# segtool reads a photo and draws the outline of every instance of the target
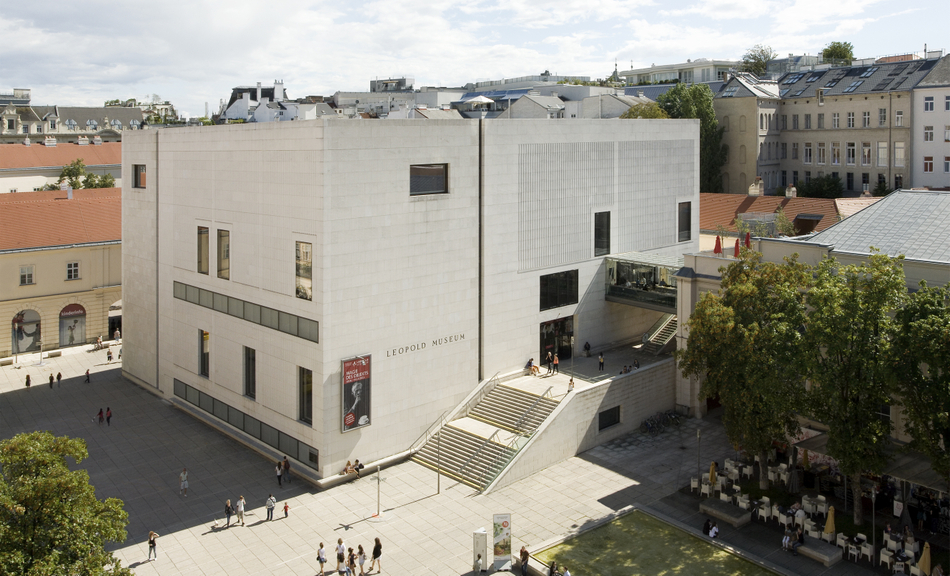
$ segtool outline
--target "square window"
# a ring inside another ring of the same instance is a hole
[[[20,266],[20,285],[30,285],[34,284],[34,268],[33,264],[28,266]]]
[[[924,133],[923,131],[924,138],[923,138],[925,142],[934,140],[934,126],[924,126]]]
[[[67,264],[67,280],[75,280],[80,279],[80,267],[79,262],[72,262]]]
[[[924,112],[930,112],[934,111],[934,97],[930,96],[924,98]]]
[[[146,169],[145,165],[133,165],[133,187],[141,189],[146,188]]]
[[[598,414],[598,431],[602,431],[615,425],[620,424],[620,405],[603,411]]]
[[[540,276],[540,310],[542,311],[578,303],[578,269]]]
[[[418,195],[443,194],[448,193],[447,178],[447,164],[421,164],[419,165],[410,165],[410,196]]]
[[[600,256],[610,253],[610,212],[602,212],[594,214],[594,256]]]

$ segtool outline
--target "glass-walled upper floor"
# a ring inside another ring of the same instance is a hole
[[[683,259],[666,257],[642,253],[628,253],[605,258],[606,270],[606,298],[611,301],[630,304],[672,313],[676,312],[677,287],[674,275],[683,265]]]

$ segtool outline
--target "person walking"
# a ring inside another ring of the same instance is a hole
[[[546,366],[547,370],[546,374],[551,374],[553,370],[552,362],[553,363],[552,357],[552,353],[549,351],[546,356],[545,361]]]
[[[152,557],[154,553],[154,559],[157,560],[157,543],[156,541],[159,536],[155,531],[149,531],[148,544],[149,549],[148,556],[148,561],[153,561]]]
[[[559,374],[559,359],[557,354],[554,354],[553,359],[553,366],[554,372],[555,374]]]
[[[362,545],[358,545],[357,557],[357,561],[359,565],[360,571],[360,575],[362,576],[365,574],[364,569],[364,564],[366,559],[366,555]]]
[[[114,340],[119,343],[121,334],[119,329],[116,329],[114,333]]]
[[[573,377],[571,377],[568,384],[568,393],[572,392],[574,389],[574,382]]]
[[[90,383],[90,371],[88,368],[85,373],[85,383]]]
[[[529,554],[525,546],[522,546],[520,553],[520,570],[522,576],[527,576],[528,570]]]
[[[237,520],[240,521],[242,526],[246,525],[245,524],[244,519],[244,515],[246,502],[242,494],[238,500],[236,504],[236,508]]]
[[[354,576],[356,567],[356,554],[351,546],[348,551],[346,570],[347,576]]]
[[[111,419],[112,415],[111,408],[107,407],[105,415],[107,426],[111,426]]]
[[[324,568],[326,563],[326,554],[323,542],[320,542],[319,548],[317,554],[317,560],[320,565],[320,572],[317,576],[325,576]]]
[[[340,575],[345,573],[346,553],[346,548],[342,538],[338,538],[338,543],[335,550],[337,558],[337,571]]]
[[[100,427],[104,420],[104,414],[102,409],[100,407],[100,409],[97,416],[98,420],[98,425],[99,423]]]
[[[273,515],[276,504],[276,500],[272,493],[270,494],[265,504],[267,516],[267,521],[273,520]]]
[[[278,486],[281,487],[282,483],[283,467],[280,461],[278,461],[275,470],[278,483]]]
[[[29,388],[31,385],[31,376],[28,374],[27,373],[25,380],[25,387]]]
[[[382,546],[379,537],[376,537],[372,553],[372,562],[369,570],[371,574],[374,566],[377,568],[377,573],[381,573],[381,554]]]
[[[180,484],[180,495],[183,494],[187,498],[187,491],[189,486],[188,479],[188,473],[187,468],[183,468],[183,469],[179,476]]]
[[[289,511],[290,509],[289,504],[290,503],[285,501],[284,508],[283,506],[284,514],[284,518],[287,518],[289,515]]]
[[[604,355],[602,352],[599,354],[598,361],[599,365],[598,366],[599,371],[604,371]]]
[[[107,362],[110,363],[111,363],[113,359],[113,355],[110,347],[107,351]]]
[[[62,376],[61,372],[58,372],[56,376],[57,386],[57,387],[61,387],[61,384]]]
[[[54,384],[54,379],[55,381],[54,375],[51,373],[50,372],[49,379],[49,385],[50,389],[52,389]]]
[[[230,499],[227,499],[225,505],[224,509],[224,513],[226,517],[226,527],[230,527],[230,521],[231,517],[234,512]]]
[[[291,465],[289,461],[287,456],[285,455],[282,462],[283,470],[284,481],[290,484],[291,480],[290,475]]]

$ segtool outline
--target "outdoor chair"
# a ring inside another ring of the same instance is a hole
[[[764,521],[768,520],[772,513],[771,505],[767,502],[759,503],[758,510],[758,516]]]
[[[728,472],[728,477],[731,481],[736,482],[738,482],[740,478],[740,474],[738,468],[734,468]]]
[[[751,506],[749,498],[747,495],[741,495],[737,501],[737,505],[744,510],[749,510]]]
[[[827,542],[830,544],[834,544],[835,542],[835,533],[831,532],[832,533],[826,533],[822,532],[821,537],[822,540]]]
[[[742,467],[742,476],[751,479],[753,478],[753,466],[751,465],[746,465]]]
[[[915,555],[915,556],[920,553],[920,545],[919,541],[915,540],[910,546],[913,551]],[[905,548],[906,550],[906,545]]]
[[[894,563],[893,568],[893,573],[898,573],[898,572],[903,574],[906,573],[905,568],[905,563],[899,561]]]
[[[848,548],[848,553],[849,559],[853,557],[855,561],[856,562],[857,562],[859,557],[859,553],[858,548],[854,545],[850,545],[849,543]]]
[[[696,491],[700,490],[699,489],[700,485],[699,479],[695,477],[693,477],[690,482],[691,492],[695,490]]]
[[[781,514],[778,519],[780,524],[786,526],[793,525],[794,517],[785,514]]]
[[[711,485],[708,483],[703,483],[701,489],[701,496],[705,495],[707,497],[711,496]]]
[[[821,537],[821,533],[815,528],[810,528],[806,530],[807,535],[811,538],[818,539]]]
[[[866,556],[869,562],[873,563],[873,552],[874,550],[872,544],[866,542],[861,545],[861,557]]]
[[[783,515],[780,510],[780,506],[777,505],[772,507],[772,512],[771,517],[777,520],[781,521],[780,519],[785,516]]]
[[[899,543],[888,536],[885,538],[886,546],[887,550],[891,552],[896,552],[899,547]]]
[[[719,496],[722,501],[732,504],[732,497],[729,496],[725,491],[721,491]]]
[[[879,554],[879,564],[884,564],[890,569],[894,561],[894,557],[892,553],[887,550],[882,548]]]
[[[847,545],[847,536],[843,533],[838,533],[837,535],[836,546],[841,547],[839,548],[845,549]]]
[[[803,528],[805,528],[805,527],[804,523],[807,518],[806,516],[802,516],[800,517],[796,515],[794,518],[794,524]]]
[[[768,478],[770,483],[776,482],[778,478],[779,473],[778,468],[772,467],[768,467]]]
[[[867,536],[865,534],[861,533],[857,533],[856,538],[863,541],[867,542],[868,540]]]
[[[926,574],[922,571],[922,570],[915,565],[911,565],[910,568],[910,575],[913,576],[930,576]]]

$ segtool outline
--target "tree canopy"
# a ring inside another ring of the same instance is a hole
[[[74,189],[86,188],[86,189],[115,187],[115,178],[110,174],[97,175],[92,173],[87,172],[83,159],[79,158],[71,163],[64,166],[56,184],[49,185],[45,188],[52,190],[58,189],[63,182],[67,182],[70,187]]]
[[[740,67],[740,71],[748,72],[757,76],[763,75],[766,71],[768,61],[775,59],[777,55],[770,46],[758,44],[746,51],[741,60]]]
[[[796,186],[799,197],[820,198],[832,199],[842,197],[844,190],[841,180],[837,176],[829,175],[814,177],[808,182],[800,180],[796,182]]]
[[[619,117],[622,119],[668,119],[669,115],[657,103],[650,103],[646,104],[636,104],[630,108]]]
[[[837,64],[842,64],[849,65],[854,58],[852,43],[848,42],[832,41],[822,51],[822,57],[825,62],[831,62]]]
[[[110,498],[103,501],[97,500],[86,470],[70,470],[66,457],[80,464],[88,455],[84,440],[53,436],[50,432],[33,432],[0,442],[0,465],[2,469],[0,490],[0,572],[11,575],[48,576],[67,574],[131,576],[132,572],[104,548],[105,542],[121,542],[125,541],[128,516],[120,499]]]
[[[713,93],[707,84],[691,84],[679,83],[658,98],[658,104],[670,118],[695,118],[700,120],[700,191],[710,193],[722,192],[721,170],[726,160],[727,149],[722,143],[723,130],[719,125],[713,107]]]

